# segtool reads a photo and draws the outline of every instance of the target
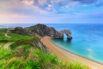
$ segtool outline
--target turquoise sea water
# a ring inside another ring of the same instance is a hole
[[[58,31],[65,29],[67,29],[71,30],[73,39],[72,40],[71,42],[64,40],[57,39],[53,39],[53,42],[60,46],[61,47],[65,49],[75,53],[77,54],[85,57],[88,58],[101,62],[103,62],[103,24],[47,24],[48,26],[56,28]],[[6,25],[1,25],[1,27],[13,27],[20,26],[25,27],[30,26],[35,24],[25,24],[27,25],[21,24],[22,25],[18,24],[14,24],[16,25],[12,25],[8,26],[10,25],[4,26]]]
[[[65,49],[75,53],[79,55],[83,56],[87,58],[89,58],[93,60],[100,61],[98,62],[103,62],[103,24],[58,24],[54,25],[48,25],[51,26],[55,27],[57,30],[69,29],[71,30],[73,39],[72,40],[71,42],[66,41],[59,39],[53,39],[53,42]]]

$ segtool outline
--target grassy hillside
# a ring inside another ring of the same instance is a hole
[[[8,29],[0,29],[0,40],[2,40],[6,38],[4,35],[7,30]]]
[[[48,52],[47,48],[43,45],[37,37],[33,36],[28,36],[20,35],[12,33],[6,33],[7,29],[0,29],[0,69],[88,69],[87,67],[82,65],[78,63],[66,63],[57,58],[57,56],[54,56],[56,55],[49,53],[51,52]],[[11,38],[6,37],[8,36]],[[7,34],[7,36],[4,35]]]

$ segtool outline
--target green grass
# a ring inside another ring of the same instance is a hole
[[[3,69],[40,69],[40,67],[38,63],[39,62],[34,62],[30,60],[25,60],[22,58],[12,57],[14,58],[12,58],[8,60],[3,60],[1,64],[0,62],[0,68]]]
[[[5,28],[4,29],[0,29],[0,33],[4,33],[8,30]]]
[[[0,47],[4,46],[5,44],[6,43],[0,42]]]
[[[31,46],[25,45],[23,45],[18,47],[17,46],[16,50],[8,50],[1,48],[0,49],[0,56],[1,54],[0,59],[0,68],[5,69],[88,69],[87,67],[77,63],[73,63],[67,64],[69,63],[63,64],[63,61],[59,60],[56,56],[50,53],[45,53],[41,50],[37,49],[35,49]]]
[[[68,67],[68,69],[89,69],[89,67],[85,66],[81,65],[83,64],[77,63],[70,63]]]
[[[54,69],[56,66],[54,66],[58,64],[58,60],[57,60],[57,57],[55,55],[52,55],[52,54],[45,54],[41,51],[40,50],[36,50],[35,53],[37,56],[39,64],[41,66],[42,69],[45,69],[46,68],[46,69],[49,69],[51,67],[51,69]],[[52,66],[52,67],[51,66]]]
[[[50,66],[51,68],[51,69],[55,68],[55,67],[57,63],[57,57],[53,55],[44,53],[40,50],[36,50],[29,47],[23,46],[20,47],[16,49],[18,50],[13,51],[2,49],[0,49],[0,56],[1,54],[3,55],[1,56],[0,57],[2,59],[0,61],[4,61],[2,62],[0,62],[0,68],[5,69],[49,69]],[[13,54],[12,55],[12,56],[9,55]],[[6,60],[4,60],[5,57]]]
[[[6,33],[7,29],[0,29],[0,40],[6,39],[7,38],[3,35]]]
[[[5,40],[6,38],[4,35],[4,33],[0,33],[0,40]]]
[[[19,40],[24,39],[28,40],[34,38],[33,36],[28,36],[22,35],[11,33],[10,33],[7,35],[11,37],[12,38],[6,40],[15,41]],[[36,38],[36,37],[35,36],[35,38]]]
[[[28,40],[34,38],[35,39],[39,39],[37,37],[33,36],[20,35],[18,34],[8,32],[10,33],[6,34],[12,38],[7,38],[5,35],[5,34],[7,31],[7,29],[0,29],[0,42],[7,41],[16,41],[24,39]]]
[[[39,39],[37,37],[33,36],[29,36],[16,34],[12,33],[8,33],[8,36],[10,36],[10,38],[6,38],[8,37],[4,36],[4,33],[1,33],[0,36],[0,42],[5,42],[3,41],[9,42],[7,41],[11,42],[15,41],[13,42],[20,40],[26,40],[35,39]]]
[[[9,50],[3,49],[5,48],[0,48],[0,59],[10,58],[12,54],[13,53]]]
[[[3,35],[5,34],[7,30],[6,29],[2,30],[4,29],[0,29],[0,33],[1,31],[0,36],[0,69],[89,69],[88,67],[83,65],[79,63],[67,63],[57,58],[57,56],[54,56],[56,55],[49,53],[51,52],[45,52],[39,48],[38,47],[38,42],[40,42],[40,41],[37,37],[33,36],[29,36],[16,34],[12,33],[8,33],[8,37],[9,36],[12,38],[8,38]],[[34,45],[32,44],[33,42],[34,44]],[[45,49],[46,51],[46,49],[44,46]],[[41,45],[43,46],[45,45]],[[35,48],[36,47],[38,48]],[[9,48],[11,49],[8,49]]]

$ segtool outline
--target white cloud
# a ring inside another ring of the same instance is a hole
[[[15,22],[13,21],[18,22],[22,22],[24,19],[24,22],[30,22],[28,21],[33,22],[33,21],[35,22],[64,22],[62,21],[67,22],[75,22],[73,21],[81,22],[79,21],[83,22],[84,20],[86,23],[89,18],[89,22],[91,18],[89,17],[92,12],[93,11],[88,11],[92,9],[86,10],[82,10],[78,8],[83,8],[91,6],[89,5],[91,4],[86,4],[82,3],[81,5],[81,2],[78,0],[4,0],[0,1],[0,2],[0,20],[6,22],[4,21],[8,22],[7,21]],[[91,15],[93,16],[96,11]],[[93,21],[93,18],[92,21],[94,22],[96,21]],[[99,13],[100,11],[97,12]],[[98,15],[100,14],[96,14]],[[30,21],[31,19],[32,21]]]
[[[34,3],[34,0],[22,0],[23,3],[27,5],[31,5],[31,7]]]

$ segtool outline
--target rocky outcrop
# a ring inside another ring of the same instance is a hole
[[[56,38],[61,38],[62,36],[62,34],[54,29],[55,28],[49,27],[45,26],[47,25],[41,24],[37,24],[37,25],[26,28],[25,29],[28,33],[29,31],[30,36],[31,35],[35,33],[39,34],[41,36],[48,36]]]
[[[72,39],[71,33],[70,30],[64,30],[60,31],[62,34],[66,34],[68,39]]]
[[[18,27],[11,31],[18,34],[34,35],[38,35],[37,34],[43,37],[44,36],[49,36],[55,38],[63,38],[63,37],[65,33],[70,41],[72,39],[71,34],[72,33],[68,30],[58,31],[53,28],[54,27],[49,27],[43,24],[39,24],[29,27],[24,28],[20,27]]]
[[[25,28],[19,27],[15,27],[17,28],[12,29],[14,28],[10,29],[7,29],[13,33],[24,35],[27,35],[27,32],[23,29]]]

